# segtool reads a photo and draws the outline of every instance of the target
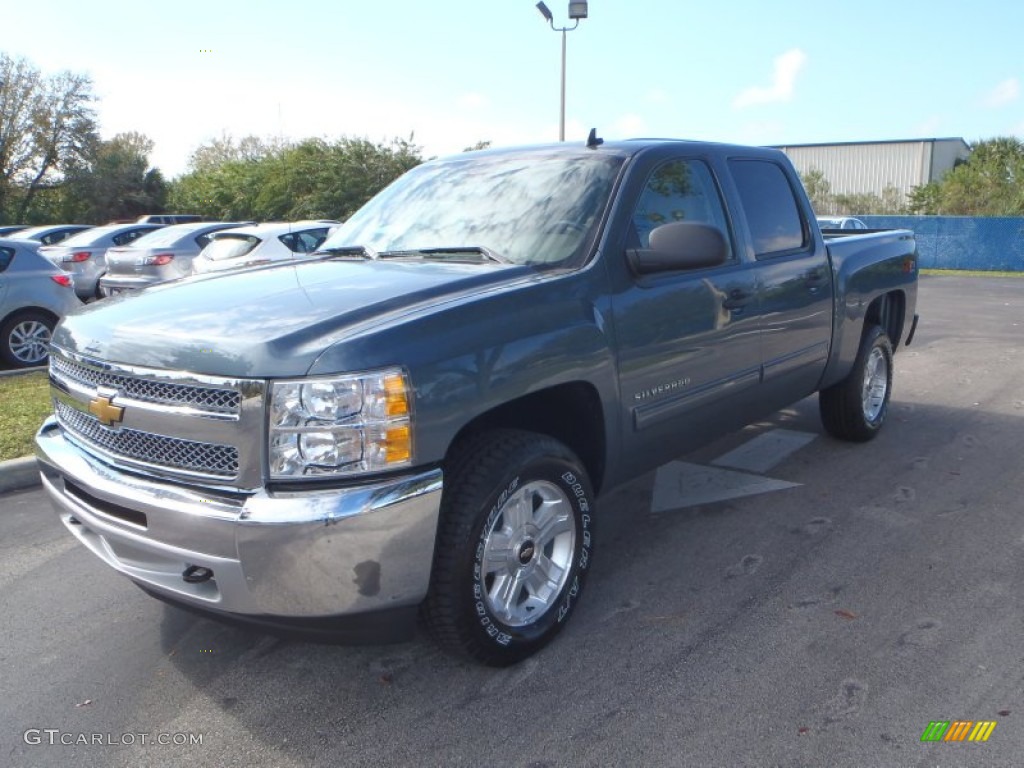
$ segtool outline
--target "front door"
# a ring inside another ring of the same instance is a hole
[[[663,161],[652,169],[634,205],[629,238],[633,247],[646,248],[653,228],[675,221],[700,222],[720,228],[728,244],[727,260],[720,266],[636,276],[613,299],[614,323],[618,340],[623,456],[631,471],[658,464],[744,422],[737,405],[759,385],[761,360],[759,345],[759,306],[754,265],[740,258],[711,165],[701,158],[677,158]]]

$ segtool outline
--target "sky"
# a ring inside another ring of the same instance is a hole
[[[451,154],[484,140],[498,147],[558,140],[561,40],[530,0],[246,0],[176,0],[172,3],[104,0],[1,0],[0,51],[27,58],[48,75],[66,69],[92,76],[101,135],[138,130],[156,142],[151,160],[169,179],[187,171],[189,155],[202,143],[225,136],[364,138],[377,142],[411,138],[426,157]],[[566,139],[583,141],[592,126],[603,138],[666,137],[770,145],[961,137],[969,142],[1001,136],[1024,138],[1024,4],[990,0],[969,3],[865,0],[859,3],[662,0],[590,0],[589,17],[567,35]],[[568,25],[568,1],[547,0],[557,26]]]

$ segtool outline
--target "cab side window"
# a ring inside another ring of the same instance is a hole
[[[805,249],[809,246],[809,237],[798,208],[793,190],[782,168],[774,162],[760,160],[734,159],[728,162],[741,199],[752,239],[756,256],[760,258],[786,254]]]
[[[650,234],[657,227],[667,223],[684,221],[707,224],[717,227],[725,236],[728,248],[727,261],[733,258],[727,219],[718,189],[710,170],[704,162],[699,160],[672,160],[658,167],[651,175],[639,199],[632,218],[634,232],[639,241],[639,248],[649,248]]]

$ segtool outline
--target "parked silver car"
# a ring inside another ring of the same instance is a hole
[[[193,260],[210,241],[213,232],[244,226],[249,222],[199,222],[172,225],[144,235],[130,245],[113,247],[106,252],[107,274],[100,279],[99,290],[101,295],[108,296],[123,292],[142,289],[155,284],[191,275]]]
[[[75,295],[71,277],[39,255],[33,242],[2,238],[0,242],[0,357],[6,364],[21,367],[45,364],[48,358],[48,346],[52,332],[60,318],[82,304]]]
[[[132,223],[97,227],[79,233],[56,245],[42,247],[39,252],[57,266],[74,275],[75,290],[78,296],[84,300],[99,296],[98,289],[99,280],[106,272],[106,252],[110,247],[128,245],[146,233],[159,229],[163,225]]]
[[[294,260],[306,256],[316,250],[337,224],[325,221],[283,222],[266,223],[221,231],[212,235],[210,244],[206,246],[193,262],[193,273],[202,274],[273,262]]]
[[[94,227],[93,225],[71,224],[56,224],[33,227],[21,230],[11,236],[20,239],[32,239],[43,245],[54,245],[74,235]]]

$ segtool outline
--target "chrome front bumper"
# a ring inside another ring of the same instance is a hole
[[[97,556],[158,597],[198,609],[275,626],[274,618],[289,626],[301,627],[303,620],[357,615],[402,608],[414,609],[427,593],[441,497],[442,473],[437,469],[363,485],[326,490],[242,493],[208,492],[121,471],[100,462],[67,440],[52,417],[36,435],[37,454],[44,486],[66,527]],[[190,584],[182,574],[194,566],[212,571],[210,579]]]

